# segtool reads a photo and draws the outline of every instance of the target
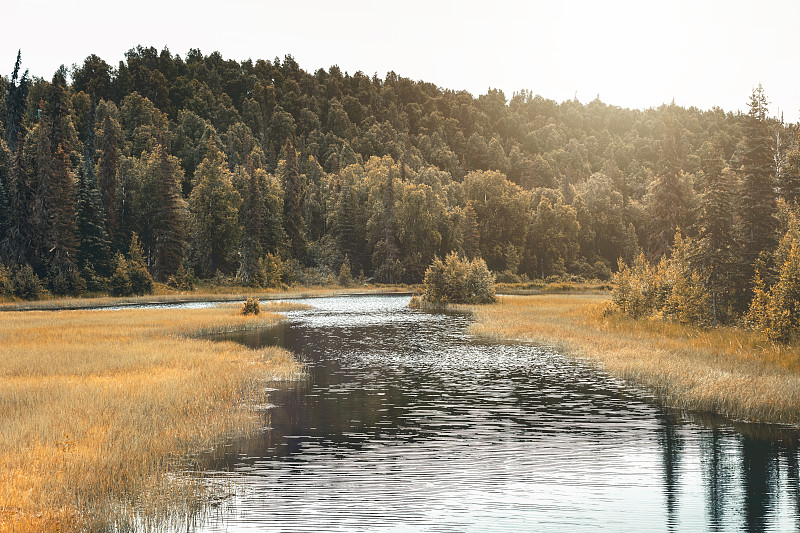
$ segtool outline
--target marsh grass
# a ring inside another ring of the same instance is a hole
[[[202,469],[198,455],[231,437],[258,429],[259,416],[252,406],[266,402],[265,381],[294,379],[302,375],[302,368],[286,350],[275,348],[251,350],[232,342],[218,342],[199,338],[206,334],[262,328],[281,320],[273,311],[291,309],[288,305],[271,306],[267,303],[259,316],[241,316],[235,304],[207,309],[169,309],[3,313],[0,329],[0,531],[44,531],[152,529],[153,525],[189,521],[219,487],[198,476],[181,475],[184,471]]]
[[[565,294],[533,296],[501,296],[498,304],[471,307],[478,320],[470,329],[476,335],[497,339],[516,339],[552,345],[569,354],[595,362],[611,373],[651,391],[668,405],[686,410],[716,413],[737,420],[800,425],[800,345],[784,346],[771,343],[758,333],[734,328],[702,329],[656,319],[636,320],[606,315],[604,311],[609,298],[607,294]]]

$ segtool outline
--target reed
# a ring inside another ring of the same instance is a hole
[[[187,522],[218,489],[202,477],[181,474],[201,467],[199,454],[234,436],[256,430],[261,422],[253,406],[266,402],[265,381],[297,379],[303,370],[288,351],[278,348],[251,350],[232,342],[217,342],[198,338],[207,333],[263,328],[281,320],[267,302],[259,316],[241,316],[236,305],[204,309],[164,309],[105,311],[36,311],[2,314],[0,328],[0,531],[73,531],[116,529],[148,529],[154,524]]]
[[[718,413],[735,420],[739,420],[800,425],[800,345],[784,346],[772,343],[758,333],[735,328],[702,329],[656,319],[632,320],[604,313],[609,298],[607,293],[528,296],[502,296],[497,304],[470,308],[478,318],[470,331],[477,335],[494,339],[530,341],[554,346],[567,354],[595,362],[610,373],[650,390],[662,401],[671,406],[692,411]]]

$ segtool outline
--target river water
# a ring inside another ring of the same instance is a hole
[[[767,426],[733,425],[722,420],[701,419],[661,408],[641,391],[633,390],[587,364],[563,356],[546,347],[482,342],[465,333],[471,317],[407,309],[408,296],[362,296],[313,299],[314,310],[288,313],[289,320],[277,329],[227,337],[254,347],[278,343],[308,361],[308,381],[286,388],[277,386],[270,394],[271,405],[263,409],[265,431],[251,438],[227,444],[219,453],[210,475],[215,478],[230,476],[243,483],[239,495],[223,502],[192,529],[196,532],[251,531],[302,532],[341,531],[428,531],[443,532],[540,531],[800,531],[799,432]]]

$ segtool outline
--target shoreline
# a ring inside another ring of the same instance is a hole
[[[777,424],[795,429],[800,427],[800,346],[776,346],[754,332],[731,328],[702,329],[658,320],[636,321],[616,316],[604,316],[603,309],[610,296],[606,294],[571,294],[524,296],[499,296],[498,303],[481,306],[465,306],[477,319],[468,331],[478,337],[507,341],[526,341],[553,346],[565,355],[597,364],[605,371],[651,393],[666,406],[686,411],[720,415],[733,422]]]

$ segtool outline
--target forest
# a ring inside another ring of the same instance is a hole
[[[795,289],[800,296],[800,262],[800,228],[795,211],[800,192],[800,152],[796,126],[769,115],[767,95],[760,85],[742,99],[748,112],[684,108],[673,104],[642,110],[571,100],[559,103],[523,90],[510,96],[492,88],[478,97],[389,73],[384,77],[344,73],[336,66],[307,73],[291,58],[239,62],[193,49],[183,56],[138,45],[114,66],[92,54],[80,65],[59,68],[50,80],[28,76],[19,53],[11,74],[0,81],[0,293],[21,298],[89,292],[142,293],[152,290],[153,280],[186,289],[198,278],[258,287],[323,283],[346,273],[380,283],[419,283],[430,263],[453,252],[467,258],[482,258],[500,281],[512,283],[537,279],[618,279],[614,302],[620,311],[635,316],[659,314],[694,323],[734,322],[743,318],[773,331],[781,320],[800,322],[800,308],[787,310]]]

